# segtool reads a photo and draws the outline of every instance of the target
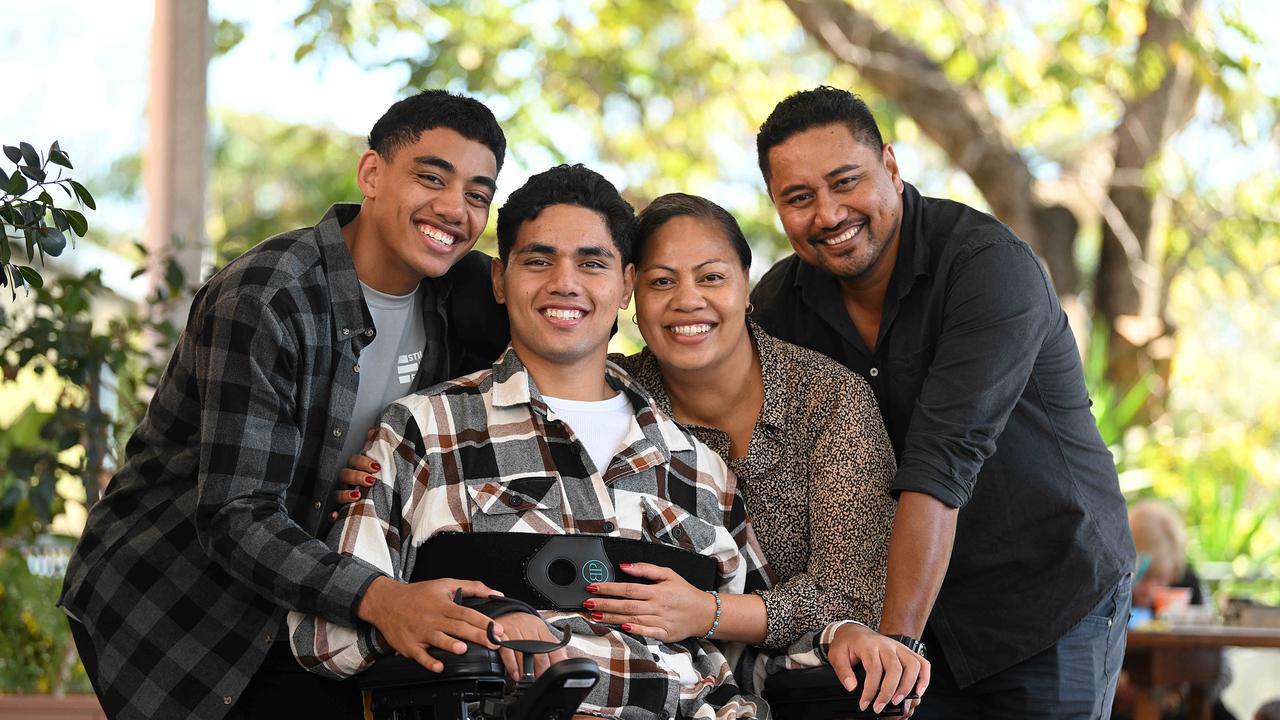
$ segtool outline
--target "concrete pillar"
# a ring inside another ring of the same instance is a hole
[[[165,259],[173,255],[186,273],[186,285],[198,285],[202,279],[202,267],[206,256],[205,209],[207,175],[207,116],[206,75],[211,46],[208,0],[155,0],[150,66],[150,94],[148,106],[148,133],[143,162],[148,218],[143,233],[148,255],[149,290],[164,286]],[[179,327],[185,322],[191,298],[183,296],[166,309]],[[156,348],[166,356],[173,348]]]

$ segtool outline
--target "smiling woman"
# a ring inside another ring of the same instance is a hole
[[[842,680],[855,657],[869,670],[860,700],[879,708],[927,679],[927,662],[895,641],[875,633],[882,606],[888,539],[895,508],[887,490],[896,464],[873,397],[865,381],[822,355],[774,339],[748,320],[750,249],[734,217],[714,203],[696,196],[672,194],[658,198],[638,216],[635,240],[637,321],[648,348],[617,362],[650,391],[660,406],[724,458],[739,480],[758,538],[779,579],[772,588],[748,596],[722,597],[723,612],[714,637],[758,643],[794,656],[804,647],[823,647]],[[618,601],[599,600],[607,622],[629,622]],[[755,661],[760,671],[776,669],[778,655],[767,651]],[[691,588],[672,588],[671,594],[690,593]],[[752,668],[740,668],[743,680],[752,675]],[[882,672],[873,658],[886,658]]]

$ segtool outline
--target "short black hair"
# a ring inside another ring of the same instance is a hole
[[[777,104],[761,126],[757,135],[758,164],[767,185],[770,179],[768,154],[771,149],[797,134],[816,127],[840,123],[848,128],[855,140],[881,153],[884,146],[883,138],[873,115],[863,99],[845,90],[825,85],[809,90],[793,93]]]
[[[731,244],[744,270],[749,270],[752,258],[751,249],[738,223],[732,214],[717,204],[703,197],[682,193],[669,193],[656,198],[637,216],[635,232],[633,236],[632,249],[637,260],[643,257],[647,243],[658,230],[668,222],[678,217],[690,217],[708,221],[719,226],[725,237]]]
[[[573,205],[598,213],[605,221],[612,239],[621,257],[623,266],[632,262],[632,237],[635,220],[634,209],[621,195],[614,185],[598,173],[580,164],[568,165],[563,164],[532,176],[523,186],[513,192],[498,212],[497,229],[499,258],[505,264],[515,243],[519,228],[524,222],[534,219],[546,208],[555,205]]]
[[[495,117],[489,108],[476,99],[438,89],[429,89],[395,102],[375,123],[368,137],[368,147],[389,160],[398,149],[416,141],[422,132],[440,127],[451,129],[466,138],[483,144],[494,153],[497,170],[501,170],[505,158],[506,142],[505,136]]]

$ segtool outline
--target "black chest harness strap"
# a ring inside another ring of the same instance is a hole
[[[584,600],[597,596],[586,591],[587,585],[600,582],[649,582],[619,571],[618,564],[643,562],[670,568],[699,590],[711,590],[717,588],[717,563],[713,558],[680,548],[653,542],[605,536],[486,532],[482,533],[442,533],[429,538],[418,550],[411,581],[451,578],[480,581],[492,588],[541,610],[580,610]]]

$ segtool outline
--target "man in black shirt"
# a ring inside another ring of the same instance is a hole
[[[1123,652],[1134,552],[1113,460],[1095,426],[1076,344],[1051,283],[1029,246],[993,217],[952,201],[924,197],[901,179],[895,158],[865,104],[845,91],[823,87],[785,98],[762,125],[757,141],[761,171],[795,254],[775,264],[752,292],[756,318],[770,334],[827,354],[868,379],[874,390],[899,462],[893,488],[899,503],[890,545],[885,607],[879,630],[916,648],[924,640],[934,677],[915,717],[1108,717]]]

